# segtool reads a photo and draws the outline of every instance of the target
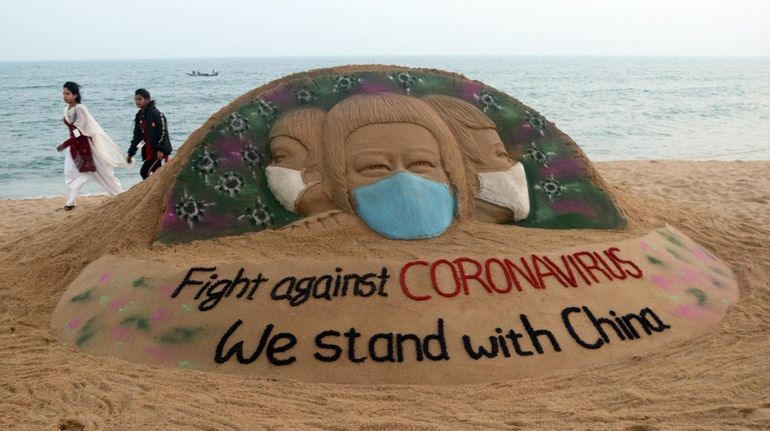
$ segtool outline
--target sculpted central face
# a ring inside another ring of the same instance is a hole
[[[422,239],[435,237],[443,233],[451,224],[454,217],[455,199],[441,160],[438,142],[431,132],[420,126],[406,123],[369,124],[352,132],[345,143],[347,183],[350,189],[350,200],[359,216],[368,226],[381,235],[393,239]]]
[[[439,153],[438,142],[431,132],[424,127],[409,123],[384,123],[364,126],[351,133],[345,143],[346,168],[349,190],[370,184],[399,171],[405,171],[437,181],[449,183]]]

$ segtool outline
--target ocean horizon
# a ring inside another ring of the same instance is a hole
[[[63,155],[54,148],[68,137],[61,119],[64,104],[61,98],[61,86],[66,80],[81,83],[83,102],[116,144],[127,150],[132,134],[134,113],[133,93],[136,88],[146,87],[168,119],[171,138],[175,150],[206,120],[237,97],[274,79],[311,69],[348,64],[390,64],[441,69],[460,73],[504,92],[541,113],[571,137],[592,161],[662,159],[701,160],[770,160],[770,57],[751,57],[449,56],[372,56],[350,57],[321,56],[315,57],[206,58],[128,60],[0,61],[0,90],[9,100],[0,112],[0,149],[4,153],[0,168],[0,199],[13,199],[62,196],[64,190]],[[138,167],[115,171],[126,189],[140,181]],[[218,70],[218,77],[187,76],[193,70],[205,71]],[[81,194],[101,194],[99,186],[91,180]]]

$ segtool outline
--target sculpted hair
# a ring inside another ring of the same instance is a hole
[[[68,81],[63,84],[63,88],[65,88],[77,97],[75,99],[77,103],[81,103],[80,85],[76,83],[71,81]]]
[[[285,136],[294,139],[307,149],[308,153],[308,157],[304,164],[304,168],[308,171],[315,172],[321,170],[321,151],[324,122],[327,114],[322,110],[314,108],[302,108],[291,111],[279,117],[271,129],[271,131],[268,141],[269,142],[274,138],[280,136]]]
[[[435,111],[423,101],[414,97],[390,93],[355,95],[341,101],[328,111],[325,123],[323,137],[324,149],[324,162],[327,190],[334,203],[341,209],[349,212],[353,211],[349,196],[350,191],[347,183],[345,153],[345,143],[352,132],[362,127],[373,124],[408,123],[420,126],[431,132],[438,143],[440,157],[449,182],[456,194],[459,218],[464,218],[469,215],[470,191],[463,166],[462,156],[457,143],[451,132]]]
[[[455,97],[439,95],[431,95],[422,99],[431,106],[445,122],[457,140],[464,157],[465,163],[470,178],[476,186],[478,170],[475,165],[482,163],[482,155],[485,150],[479,146],[477,142],[469,132],[471,130],[481,130],[488,129],[497,130],[496,125],[480,110],[470,103]]]

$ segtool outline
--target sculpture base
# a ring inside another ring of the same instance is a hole
[[[195,261],[172,267],[153,261],[106,256],[90,264],[64,293],[52,317],[51,325],[57,336],[87,353],[116,356],[137,363],[228,373],[319,382],[374,384],[448,384],[499,381],[562,369],[592,366],[649,354],[700,335],[720,321],[739,295],[735,278],[723,262],[670,226],[638,238],[553,252],[510,256],[458,256],[400,261],[370,259],[330,261],[301,260],[222,262]]]

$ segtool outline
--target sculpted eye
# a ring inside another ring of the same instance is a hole
[[[359,170],[359,173],[365,173],[369,172],[373,173],[377,172],[388,171],[390,170],[389,166],[388,166],[384,164],[373,164],[365,167]]]
[[[422,161],[418,161],[410,163],[407,167],[408,170],[412,170],[424,168],[435,168],[435,166],[432,162],[425,160],[420,160]]]
[[[272,162],[275,163],[279,163],[285,159],[285,156],[283,155],[275,155],[274,157],[273,155]]]

